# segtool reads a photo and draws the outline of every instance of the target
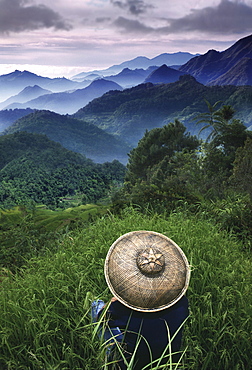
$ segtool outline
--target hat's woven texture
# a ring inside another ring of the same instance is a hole
[[[156,311],[161,310],[170,306],[177,302],[185,292],[188,286],[190,275],[190,271],[187,259],[180,247],[170,239],[162,234],[150,231],[134,231],[121,236],[116,240],[110,248],[107,255],[105,263],[105,275],[107,283],[112,293],[120,301],[127,306],[133,309],[141,311]]]

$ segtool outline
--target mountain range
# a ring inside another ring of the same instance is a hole
[[[199,114],[207,111],[207,106],[204,99],[213,104],[217,101],[221,101],[227,105],[231,105],[236,111],[235,118],[241,119],[248,127],[252,125],[252,86],[206,86],[196,81],[194,77],[187,75],[182,75],[178,81],[166,84],[157,84],[147,83],[136,86],[130,89],[110,91],[98,98],[92,101],[73,115],[62,115],[49,111],[39,110],[21,118],[4,131],[4,135],[22,131],[33,133],[44,134],[50,139],[60,143],[63,147],[86,156],[99,163],[116,160],[126,165],[128,159],[127,155],[143,136],[146,131],[163,125],[178,119],[186,126],[188,132],[195,135],[199,132],[200,127],[195,124],[194,118]]]
[[[121,91],[109,92],[101,97],[94,100],[74,114],[73,117],[84,120],[92,123],[112,134],[116,135],[127,141],[132,146],[136,146],[138,142],[143,136],[146,130],[150,130],[156,127],[160,127],[169,122],[179,119],[186,127],[191,134],[198,134],[200,127],[195,125],[194,119],[198,114],[206,112],[208,109],[204,100],[208,101],[212,104],[220,100],[223,104],[230,105],[235,109],[236,113],[235,118],[242,120],[247,127],[251,126],[252,122],[252,86],[236,86],[232,85],[220,86],[207,86],[200,83],[193,77],[188,75],[182,75],[178,81],[166,84],[157,84],[147,83],[128,89]]]
[[[102,162],[117,159],[123,163],[127,163],[127,153],[135,146],[146,130],[161,126],[177,118],[183,122],[190,133],[197,134],[199,129],[192,119],[199,113],[205,112],[207,108],[204,98],[212,104],[221,99],[222,104],[230,104],[236,111],[236,117],[242,120],[249,128],[252,124],[252,35],[239,40],[224,52],[209,50],[206,54],[194,56],[188,53],[162,54],[152,59],[138,57],[102,71],[83,72],[70,80],[63,78],[52,79],[35,75],[27,71],[22,72],[18,71],[0,77],[0,91],[10,93],[14,89],[17,93],[0,104],[5,110],[0,111],[0,129],[6,134],[22,130],[30,132],[44,133],[51,139],[59,142],[66,148],[80,153],[98,162]],[[178,64],[184,58],[188,60],[182,65],[175,64],[175,56]],[[172,65],[168,66],[168,56]]]
[[[139,57],[111,67],[105,70],[85,72],[78,74],[71,79],[61,78],[49,78],[36,75],[27,71],[15,71],[9,74],[0,76],[0,98],[7,94],[6,98],[0,105],[0,109],[48,109],[61,114],[72,114],[86,105],[95,98],[99,97],[110,90],[120,90],[130,88],[148,82],[156,84],[165,84],[177,81],[181,75],[188,74],[194,77],[199,82],[205,85],[234,85],[239,86],[252,84],[252,34],[238,41],[229,48],[221,52],[214,50],[210,50],[203,55],[195,55],[187,53],[161,54],[151,59],[144,57]]]
[[[86,88],[63,92],[42,94],[36,98],[29,100],[24,103],[13,103],[4,108],[7,109],[24,109],[28,108],[35,109],[44,109],[53,111],[57,113],[64,114],[71,114],[75,112],[79,109],[87,104],[92,100],[98,97],[111,90],[122,90],[121,86],[114,82],[103,79],[99,79],[94,81],[88,86]]]
[[[204,84],[225,85],[229,84],[242,85],[251,84],[251,69],[249,68],[240,70],[237,66],[251,63],[252,53],[252,34],[239,40],[229,48],[221,52],[213,50],[209,50],[206,54],[195,57],[189,60],[189,61],[179,68],[179,70],[195,77],[200,82]],[[239,77],[240,72],[243,76],[243,78]],[[227,78],[223,78],[225,74]]]
[[[95,70],[91,72],[83,72],[73,76],[73,80],[79,80],[85,78],[91,74],[95,74],[99,76],[108,76],[120,73],[124,68],[133,69],[148,69],[149,67],[158,66],[165,64],[168,66],[179,66],[185,64],[188,60],[200,54],[192,54],[185,52],[179,52],[175,53],[164,53],[150,59],[144,56],[140,56],[128,61],[126,61],[118,65],[113,65],[107,69],[101,70]]]
[[[58,92],[67,90],[77,88],[78,83],[68,79],[64,78],[51,78],[39,76],[35,74],[28,71],[23,71],[15,70],[14,72],[0,76],[0,98],[5,100],[14,95],[19,94],[22,90],[28,86],[32,86],[37,85],[42,88],[47,89],[53,92]]]

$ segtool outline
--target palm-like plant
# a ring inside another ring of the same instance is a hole
[[[199,131],[199,136],[203,130],[211,128],[211,133],[207,136],[206,141],[207,142],[211,141],[218,137],[225,129],[229,123],[229,122],[233,117],[235,112],[233,108],[229,105],[225,105],[220,109],[216,109],[219,104],[221,104],[221,101],[218,101],[212,105],[205,99],[208,108],[208,112],[201,113],[193,119],[197,120],[196,125],[198,125],[202,123],[206,123],[206,125],[202,127]]]

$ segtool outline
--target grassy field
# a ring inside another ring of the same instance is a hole
[[[200,215],[190,215],[185,211],[175,212],[168,216],[160,216],[153,214],[145,215],[128,207],[120,217],[109,214],[90,222],[83,227],[68,231],[58,242],[56,250],[52,248],[39,257],[33,258],[20,273],[14,276],[5,270],[2,274],[0,302],[0,370],[34,369],[57,370],[97,370],[106,367],[104,360],[104,351],[95,333],[95,328],[90,319],[90,305],[93,298],[109,299],[111,296],[106,285],[103,270],[105,256],[111,244],[122,234],[135,230],[151,230],[165,234],[176,242],[186,254],[192,269],[191,280],[187,295],[190,303],[190,317],[185,325],[183,347],[186,352],[178,369],[213,370],[247,370],[252,368],[251,349],[252,336],[251,255],[243,249],[243,245],[230,234],[220,231],[218,227]],[[167,369],[176,369],[172,364],[168,364]]]
[[[53,211],[43,206],[39,206],[33,209],[27,209],[26,207],[18,206],[12,209],[6,210],[0,210],[0,268],[3,267],[10,269],[12,272],[16,269],[24,265],[28,259],[36,255],[40,255],[47,249],[56,250],[62,237],[71,230],[75,229],[87,224],[97,218],[107,213],[107,206],[98,206],[94,204],[88,204],[61,210]]]

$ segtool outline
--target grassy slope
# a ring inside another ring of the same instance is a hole
[[[204,220],[201,216],[191,216],[182,211],[167,217],[151,215],[145,216],[128,208],[121,217],[107,215],[91,224],[87,228],[67,234],[60,242],[57,253],[47,255],[42,258],[33,260],[22,276],[14,279],[10,276],[2,279],[0,302],[0,369],[76,369],[98,370],[102,364],[102,352],[98,341],[92,336],[93,330],[89,317],[90,297],[100,297],[106,300],[110,297],[105,281],[103,271],[104,259],[111,244],[121,235],[132,230],[152,230],[163,233],[173,239],[184,251],[192,267],[192,274],[188,294],[191,311],[191,317],[185,329],[184,343],[188,347],[184,360],[186,369],[245,369],[249,369],[252,365],[250,346],[251,342],[251,257],[242,251],[242,246],[232,236],[222,232],[208,220]]]
[[[37,207],[32,212],[23,207],[18,206],[9,210],[0,210],[0,267],[11,269],[13,271],[18,267],[23,266],[29,258],[43,253],[48,248],[55,250],[62,236],[69,231],[79,227],[79,225],[84,225],[107,212],[107,206],[98,206],[94,204],[88,204],[56,211],[49,210],[42,206]]]

